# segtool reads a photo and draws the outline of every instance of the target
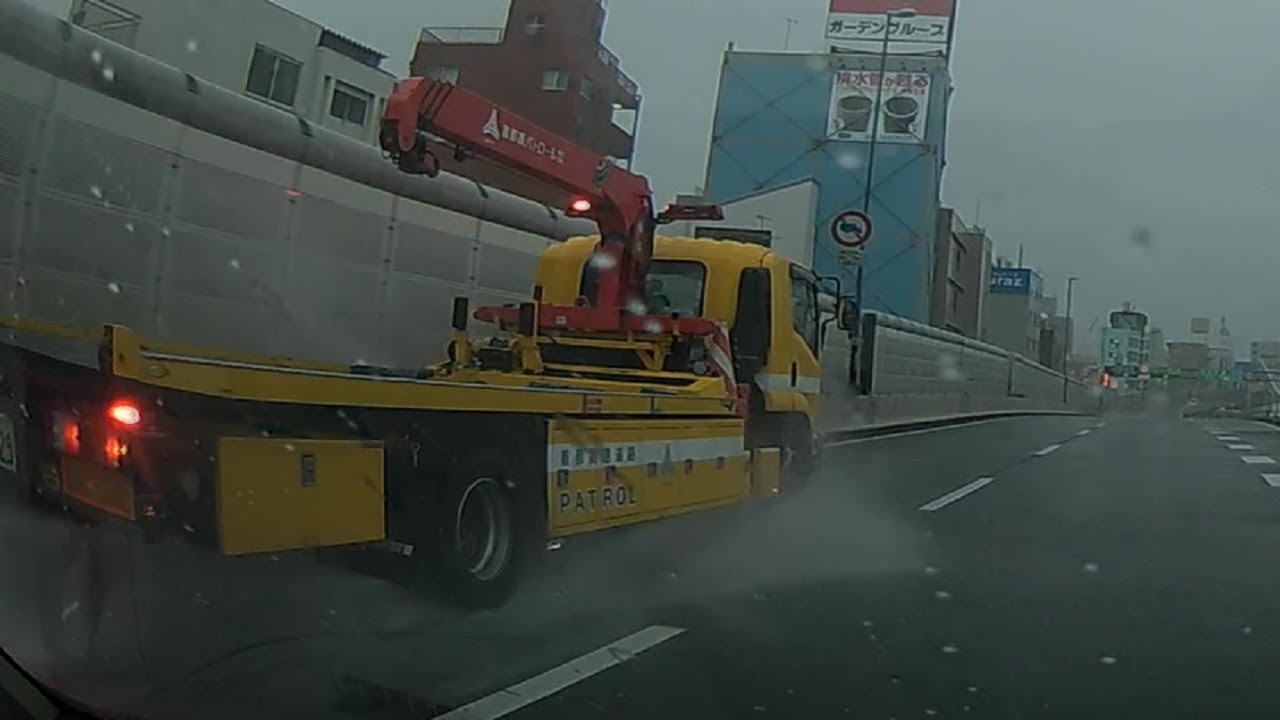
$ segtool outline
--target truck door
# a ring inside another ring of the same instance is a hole
[[[790,295],[789,302],[792,325],[790,342],[785,343],[788,365],[785,369],[787,389],[803,396],[806,406],[805,410],[816,417],[818,400],[821,390],[820,384],[821,372],[820,354],[821,340],[821,324],[818,300],[819,286],[818,278],[808,269],[792,264],[788,273]]]

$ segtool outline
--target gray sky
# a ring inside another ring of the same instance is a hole
[[[981,223],[989,228],[1000,253],[1012,257],[1023,244],[1027,262],[1044,272],[1050,292],[1060,294],[1067,275],[1078,275],[1076,315],[1082,335],[1096,316],[1131,299],[1175,340],[1187,335],[1191,315],[1228,316],[1240,357],[1252,338],[1280,338],[1280,201],[1280,151],[1272,137],[1280,109],[1280,52],[1272,51],[1280,4],[1246,0],[962,0],[953,70],[957,90],[951,112],[944,199],[972,223],[981,197]],[[795,19],[792,50],[820,49],[825,0],[610,0],[605,39],[645,94],[635,168],[650,176],[660,198],[695,187],[703,176],[721,54],[729,40],[746,50],[781,50],[789,16]],[[425,25],[500,25],[508,0],[277,0],[292,9],[387,52],[387,69],[403,75],[419,28]],[[1130,242],[1135,228],[1151,229],[1149,249]],[[66,0],[35,0],[42,4],[66,5]]]

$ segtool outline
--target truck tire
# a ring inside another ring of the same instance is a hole
[[[485,609],[500,606],[514,593],[529,551],[531,532],[526,518],[530,513],[520,498],[532,488],[526,486],[527,480],[508,459],[492,451],[470,455],[451,465],[437,507],[432,565],[441,590],[449,601],[472,609]]]
[[[817,450],[806,419],[793,417],[787,419],[783,427],[783,473],[794,482],[804,483],[812,476],[818,461]]]

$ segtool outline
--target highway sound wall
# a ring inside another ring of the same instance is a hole
[[[467,295],[476,303],[507,303],[527,297],[537,256],[550,242],[594,230],[587,222],[571,221],[544,206],[451,175],[428,179],[402,175],[374,149],[261,102],[210,84],[12,0],[0,5],[0,233],[0,312],[76,324],[123,322],[150,337],[340,362],[357,361],[413,366],[442,357],[452,296]]]
[[[882,313],[867,313],[863,324],[864,350],[851,377],[841,378],[832,369],[824,378],[823,422],[828,429],[857,428],[897,422],[1005,412],[1100,412],[1106,399],[1100,388],[1086,386],[1007,350],[913,321]],[[828,338],[828,354],[848,354],[849,342],[841,333]]]

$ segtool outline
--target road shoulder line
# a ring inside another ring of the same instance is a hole
[[[640,653],[686,632],[684,628],[653,625],[519,683],[437,716],[435,720],[496,720],[561,691],[601,672],[633,658]]]

